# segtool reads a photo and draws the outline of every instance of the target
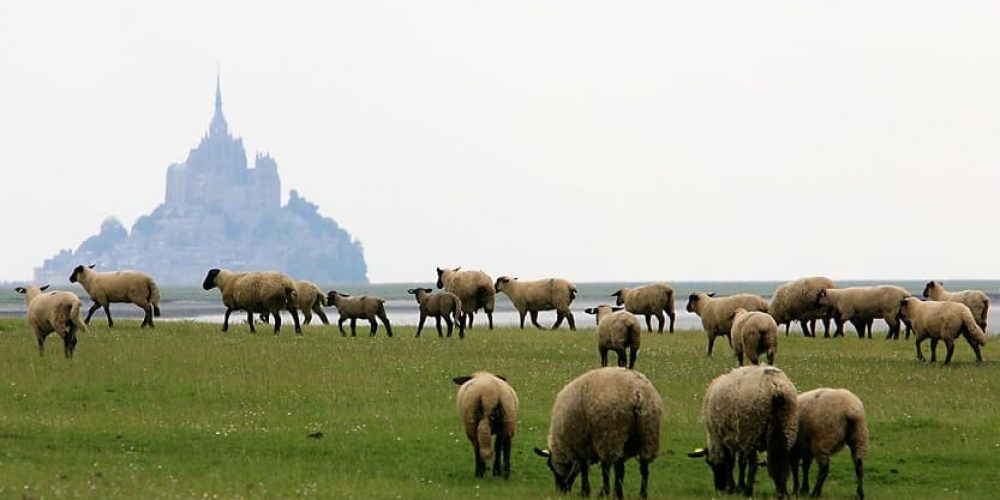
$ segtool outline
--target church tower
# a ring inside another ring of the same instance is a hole
[[[223,137],[228,135],[228,126],[222,112],[221,82],[220,81],[221,77],[219,72],[217,72],[217,84],[215,102],[215,109],[213,117],[210,124],[209,135]]]

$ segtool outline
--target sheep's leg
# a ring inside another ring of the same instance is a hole
[[[744,354],[743,352],[739,352],[735,354],[738,361],[740,367],[744,365]]]
[[[715,335],[714,335],[710,333],[708,335],[708,343],[707,356],[711,357],[712,353],[715,340]]]
[[[981,353],[980,346],[966,333],[966,339],[973,350],[976,356],[976,363],[980,363],[983,361]]]
[[[417,338],[419,338],[426,319],[426,314],[422,313],[421,313],[419,318],[418,325],[415,336]]]
[[[800,465],[799,460],[800,459],[793,455],[790,460],[790,466],[792,477],[793,483],[792,494],[798,496],[799,492],[800,485],[799,478],[799,469]]]
[[[291,307],[288,309],[293,319],[294,330],[296,334],[300,335],[302,334],[300,321],[299,321],[297,308]]]
[[[578,464],[580,468],[581,482],[581,495],[585,497],[589,497],[590,493],[589,472],[589,465],[586,460],[583,460]]]
[[[601,348],[599,351],[600,358],[602,367],[607,367],[607,363],[608,351],[609,350]]]
[[[250,332],[252,333],[256,333],[255,326],[253,320],[253,316],[252,312],[248,311],[247,312],[247,320],[249,324]],[[276,317],[276,324],[278,320]]]
[[[356,337],[356,318],[352,318],[350,319],[351,337]]]
[[[385,312],[384,309],[378,312],[377,314],[379,318],[382,322],[387,332],[388,338],[393,336],[391,325]]]
[[[900,327],[898,319],[891,321],[886,318],[886,322],[889,330],[886,337],[887,340],[891,340],[893,339],[898,340]]]
[[[672,311],[667,311],[667,314],[670,320],[669,332],[674,334],[675,319],[676,315],[674,311],[670,310]]]
[[[464,340],[465,332],[465,328],[464,317],[460,313],[455,316],[455,322],[457,323],[459,330],[459,338]]]
[[[651,324],[652,314],[648,313],[645,313],[644,316],[647,327],[647,332],[652,332],[652,328]],[[660,324],[661,328],[662,326],[662,321]],[[662,334],[662,329],[661,332]]]
[[[854,458],[854,467],[857,481],[856,494],[856,499],[861,500],[864,498],[863,481],[864,475],[864,471],[863,460],[859,458]],[[853,449],[852,454],[853,456]]]
[[[562,312],[557,310],[556,313],[556,320],[552,327],[551,326],[551,330],[557,330],[562,323],[564,316]]]
[[[776,353],[776,348],[772,348],[767,350],[767,357],[768,363],[770,366],[774,366],[774,361]]]
[[[36,333],[36,340],[38,345],[39,353],[40,356],[44,356],[44,349],[45,335],[41,335]]]
[[[73,354],[73,348],[75,343],[75,339],[71,333],[67,332],[63,337],[64,349],[64,355],[67,359],[72,358]]]
[[[861,339],[865,339],[865,328],[866,324],[864,320],[856,318],[850,320],[851,323],[855,328],[858,333],[858,337]]]
[[[824,327],[824,335],[825,339],[830,337],[830,317],[826,316],[825,315],[822,319],[822,323]]]
[[[524,330],[524,325],[526,313],[526,311],[521,310],[523,311],[519,311],[520,319],[520,329]],[[470,329],[471,327],[471,321],[470,323]]]
[[[109,304],[103,304],[102,307],[106,315],[108,322],[109,329],[113,327],[113,321],[111,317],[109,308]]]
[[[809,471],[811,467],[812,460],[812,456],[807,456],[803,458],[802,465],[802,481],[801,486],[797,493],[804,495],[809,494]]]
[[[466,322],[467,326],[467,328],[472,329],[474,320],[475,314],[474,312],[469,312],[467,313],[463,313],[463,318],[467,318]]]
[[[473,443],[473,448],[475,459],[475,477],[480,478],[484,477],[486,468],[485,463],[481,456],[479,451],[479,447],[477,442]]]
[[[536,328],[543,330],[546,330],[543,326],[539,324],[537,320],[538,312],[537,310],[533,310],[528,313],[530,313],[530,317],[532,324],[536,326]]]
[[[342,336],[342,337],[346,337],[346,333],[343,327],[343,323],[345,322],[347,318],[343,316],[340,316],[338,322],[338,327]],[[419,336],[419,330],[418,328],[417,336]],[[422,324],[422,318],[421,320],[421,326]]]
[[[748,360],[751,365],[759,365],[759,358],[755,347],[749,350],[746,354]]]
[[[370,336],[374,337],[375,336],[376,336],[378,326],[374,316],[368,318],[368,320],[370,324]]]
[[[617,362],[617,367],[625,367],[627,363],[627,358],[626,351],[623,349],[619,350],[615,350]]]
[[[88,311],[88,313],[84,321],[85,325],[86,323],[88,326],[92,316],[96,310],[100,308],[100,304],[99,304],[95,302],[91,306]]]
[[[867,331],[867,338],[870,339],[872,338],[873,330],[874,320],[869,320],[866,325]]]
[[[575,331],[576,330],[575,319],[573,314],[571,311],[567,311],[565,315],[571,331]]]
[[[954,343],[954,339],[943,339],[947,349],[946,359],[944,364],[947,365],[950,363],[955,349]]]
[[[844,320],[838,317],[834,319],[835,326],[835,330],[834,337],[840,337],[844,336]]]
[[[497,432],[494,444],[494,456],[493,471],[492,469],[493,476],[499,476],[502,472],[502,460],[503,438],[503,432]]]
[[[748,463],[748,468],[746,482],[744,492],[745,496],[752,497],[758,465],[757,454],[755,451],[750,453],[744,458]],[[741,468],[742,470],[742,463]]]
[[[232,311],[232,309],[228,308],[227,307],[224,317],[224,321],[221,330],[222,332],[226,332],[228,329],[229,318]]]
[[[328,317],[326,315],[319,303],[316,303],[313,307],[313,312],[315,312],[321,321],[325,325],[329,325]],[[308,324],[308,317],[306,323]]]
[[[489,330],[493,330],[494,325],[493,324],[493,310],[491,309],[484,309],[488,319],[488,328]],[[984,332],[985,330],[985,325],[983,328]],[[471,327],[471,322],[470,324],[470,329]]]
[[[599,496],[604,497],[610,494],[610,470],[611,464],[602,462],[601,464],[602,482],[602,487]]]
[[[932,338],[930,342],[931,356],[930,362],[932,363],[936,362],[936,351],[939,340],[940,339],[934,338]]]
[[[658,326],[657,329],[657,333],[662,333],[665,325],[665,321],[663,313],[659,311],[657,311],[652,315],[656,317]],[[651,319],[650,315],[646,315],[647,331],[652,332],[651,323]]]
[[[147,303],[143,308],[144,314],[143,320],[139,328],[145,328],[146,326],[153,327],[152,312],[152,307]]]
[[[446,314],[442,315],[447,327],[447,336],[449,339],[452,335],[453,331],[453,322],[450,316]]]
[[[623,486],[625,471],[625,459],[620,459],[614,464],[615,470],[615,498],[619,500],[623,498]]]
[[[818,473],[815,485],[811,495],[813,497],[819,497],[821,494],[822,488],[829,472],[829,462],[825,461],[817,460],[818,464]]]
[[[804,337],[809,337],[810,335],[809,324],[807,320],[799,320],[801,328],[802,328]]]
[[[915,343],[917,358],[920,361],[926,361],[922,351],[921,347],[922,341],[923,343],[925,337],[917,336]]]
[[[747,463],[747,456],[743,452],[739,453],[737,458],[738,470],[738,480],[736,488],[739,493],[745,490],[746,486],[745,478]],[[749,494],[746,496],[750,496]]]
[[[280,331],[282,320],[280,311],[278,311],[274,313],[274,335],[278,335]],[[294,309],[291,310],[294,311]]]
[[[638,355],[638,348],[637,350],[634,346],[629,349],[629,351],[630,357],[628,367],[629,369],[633,369],[636,360]]]
[[[436,324],[436,328],[439,338],[443,337],[441,325],[441,317],[436,315],[435,320]]]
[[[503,430],[504,441],[502,451],[504,457],[502,467],[502,475],[504,479],[508,479],[510,475],[510,462],[511,440],[510,428]]]

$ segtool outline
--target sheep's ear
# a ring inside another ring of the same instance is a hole
[[[715,297],[716,293],[714,292],[710,293],[707,293],[708,297]]]
[[[597,309],[595,308],[587,308],[583,311],[587,314],[595,315],[597,313]]]
[[[704,448],[698,448],[687,454],[689,458],[699,458],[707,456],[707,450]]]
[[[619,297],[622,293],[621,289],[611,294],[610,296],[615,297]]]
[[[415,293],[415,289],[411,289],[413,288],[409,289],[408,289],[406,293],[410,294],[414,294]]]
[[[624,309],[624,307],[612,307],[612,312],[615,312],[620,311]]]
[[[46,284],[42,286],[40,288],[41,292],[46,290],[51,286],[48,284]]]
[[[340,293],[338,294],[342,297],[351,297],[351,295]]]
[[[504,376],[499,374],[494,374],[494,376],[506,382],[507,380],[508,379]]]
[[[16,293],[22,294],[26,294],[26,290],[27,291],[24,287],[17,287],[14,289]]]
[[[534,453],[539,456],[545,458],[550,458],[551,454],[550,450],[547,449],[543,450],[536,447],[534,449]]]
[[[97,265],[95,264],[90,264],[88,267],[88,268],[92,269]]]
[[[459,271],[461,268],[461,266],[459,266],[455,268],[452,270],[456,272]]]
[[[460,377],[455,377],[452,379],[454,383],[458,385],[462,385],[468,381],[472,379],[472,377],[470,376],[458,376]]]

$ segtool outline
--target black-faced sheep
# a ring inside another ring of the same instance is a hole
[[[36,286],[20,287],[15,288],[16,292],[25,296],[25,302],[27,309],[27,318],[36,338],[40,355],[44,355],[44,343],[46,338],[50,333],[55,332],[63,339],[64,347],[64,354],[66,358],[72,358],[77,342],[77,331],[86,331],[87,327],[80,317],[81,304],[79,298],[71,292],[59,291],[43,293],[49,286],[45,285],[41,287]]]
[[[386,329],[388,338],[393,336],[392,329],[385,310],[385,299],[374,296],[354,296],[343,294],[335,290],[330,290],[325,301],[339,311],[338,327],[343,337],[347,335],[342,325],[346,320],[350,320],[351,336],[356,337],[356,320],[361,319],[367,320],[370,324],[370,336],[375,336],[378,328],[377,318],[381,320]]]
[[[622,288],[611,295],[617,298],[616,305],[620,306],[624,305],[627,311],[634,314],[644,315],[648,331],[652,332],[651,317],[655,316],[658,321],[658,332],[662,334],[664,327],[664,311],[670,319],[669,332],[673,333],[675,320],[674,303],[675,292],[673,288],[666,284],[660,283],[655,283],[633,288]]]
[[[296,307],[297,293],[294,281],[285,274],[277,272],[247,272],[235,273],[225,269],[210,269],[203,282],[203,289],[207,291],[217,287],[221,292],[223,302],[226,308],[222,330],[224,332],[228,331],[229,317],[234,310],[243,310],[247,312],[247,320],[251,332],[256,332],[253,317],[254,313],[269,313],[274,319],[274,333],[278,335],[281,325],[280,310],[287,310],[292,316],[296,333],[301,335],[301,328]]]
[[[785,283],[776,289],[771,299],[768,311],[778,325],[785,325],[785,334],[788,335],[790,324],[794,321],[800,321],[804,336],[816,337],[816,319],[823,322],[825,337],[829,337],[830,323],[832,316],[832,309],[818,305],[818,296],[822,290],[836,288],[835,282],[826,277],[808,277]]]
[[[487,314],[489,329],[493,330],[493,313],[495,306],[495,292],[492,278],[487,274],[481,271],[460,271],[461,267],[450,269],[437,268],[437,288],[455,294],[460,300],[462,308],[462,324],[471,329],[473,326],[475,314],[480,308]]]
[[[732,348],[740,366],[743,366],[744,354],[748,357],[751,364],[759,364],[758,355],[766,354],[767,364],[774,365],[777,348],[778,326],[774,319],[767,313],[756,311],[751,312],[738,307],[734,312],[731,331]]]
[[[144,311],[144,318],[140,327],[153,327],[153,316],[160,317],[160,311],[159,306],[160,296],[158,288],[151,276],[145,273],[137,271],[131,271],[99,272],[93,271],[94,265],[87,266],[77,265],[68,279],[72,283],[80,283],[88,294],[93,303],[84,321],[88,325],[91,317],[98,308],[103,308],[106,314],[109,328],[113,327],[113,321],[110,314],[109,304],[117,302],[128,302],[133,303]]]
[[[887,339],[899,339],[900,321],[898,315],[900,300],[912,295],[901,287],[889,285],[867,287],[853,287],[838,289],[824,289],[817,298],[817,305],[832,308],[837,326],[836,336],[843,336],[843,325],[845,321],[850,321],[858,332],[859,338],[863,338],[866,331],[871,339],[873,321],[880,318],[885,320],[889,328]],[[909,334],[909,327],[907,323],[907,338]]]
[[[419,337],[427,317],[433,317],[436,323],[436,327],[439,337],[442,337],[441,321],[443,317],[447,327],[447,336],[452,337],[453,325],[452,316],[459,329],[459,338],[464,340],[465,325],[461,299],[455,294],[448,292],[433,293],[430,288],[416,288],[407,290],[408,294],[413,294],[419,306],[420,316],[415,337]]]
[[[931,362],[936,362],[936,349],[939,341],[944,341],[947,349],[946,365],[951,361],[954,351],[954,341],[960,336],[964,336],[975,353],[978,363],[982,361],[980,346],[986,345],[987,337],[966,305],[958,302],[923,302],[913,296],[900,300],[899,313],[901,317],[911,322],[914,330],[917,359],[924,362],[921,344],[927,338],[931,338]]]
[[[922,296],[934,301],[946,301],[959,302],[968,306],[981,329],[985,332],[987,329],[987,321],[990,301],[989,297],[986,293],[979,290],[966,290],[955,292],[947,292],[942,282],[930,281],[925,286]]]
[[[733,314],[738,307],[751,311],[768,312],[768,302],[759,296],[750,294],[741,294],[716,298],[714,293],[695,292],[690,295],[686,310],[696,314],[701,318],[703,327],[708,337],[708,347],[707,354],[711,356],[716,337],[725,336],[732,343],[730,338]]]
[[[494,458],[493,475],[509,478],[510,472],[510,457],[511,443],[516,431],[518,407],[518,398],[516,393],[504,377],[486,372],[480,371],[468,376],[455,377],[453,381],[460,386],[456,400],[467,438],[472,443],[475,459],[475,477],[484,477],[487,462],[490,458]],[[490,435],[496,435],[494,450],[490,447]]]
[[[614,351],[617,356],[617,366],[624,367],[633,368],[641,345],[641,326],[633,314],[620,308],[607,305],[599,305],[598,307],[584,309],[587,314],[595,315],[597,326],[597,342],[601,365],[607,367],[608,351]]]
[[[704,456],[713,473],[715,490],[726,493],[741,492],[748,497],[752,497],[757,467],[757,452],[766,451],[768,472],[774,482],[779,499],[787,496],[787,480],[790,469],[790,451],[796,440],[798,424],[796,388],[780,369],[768,366],[749,366],[737,368],[714,379],[707,388],[702,411],[707,433],[707,447],[688,454],[693,458]],[[733,470],[738,457],[740,467],[739,480],[734,489]],[[749,470],[744,482],[744,472],[748,464]]]
[[[869,438],[864,407],[860,399],[846,389],[820,388],[800,394],[797,399],[799,425],[796,443],[792,450],[791,467],[793,478],[793,494],[809,495],[809,470],[813,458],[819,464],[819,470],[812,496],[817,497],[821,495],[823,485],[828,475],[831,457],[846,445],[850,450],[856,476],[856,499],[864,499],[863,482],[864,470],[863,461],[868,450]],[[801,461],[802,467],[802,482],[799,486],[798,465]]]
[[[530,313],[531,322],[539,329],[546,329],[537,322],[538,311],[556,310],[557,318],[551,329],[556,330],[566,318],[571,330],[575,330],[575,320],[570,307],[577,294],[576,286],[568,280],[555,278],[521,282],[514,278],[502,275],[495,283],[495,292],[503,292],[508,296],[520,316],[520,328],[523,329],[526,314]]]
[[[609,469],[613,464],[615,472],[615,496],[622,499],[625,460],[638,455],[641,478],[640,497],[646,499],[649,465],[657,457],[659,450],[660,417],[662,412],[662,400],[652,383],[639,372],[618,367],[610,367],[588,371],[568,384],[558,393],[552,410],[547,450],[534,449],[535,453],[548,459],[548,466],[554,476],[557,489],[563,492],[570,491],[577,475],[581,475],[581,492],[585,497],[590,494],[589,463],[601,463],[603,483],[602,494],[609,495]]]

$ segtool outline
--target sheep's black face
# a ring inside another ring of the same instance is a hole
[[[697,294],[693,293],[688,297],[690,298],[686,307],[687,312],[691,312],[691,313],[695,312],[695,304],[698,302],[699,298]]]
[[[496,292],[500,292],[503,286],[510,282],[510,278],[506,277],[507,276],[502,276],[497,279],[495,283],[495,287],[494,287]]]
[[[212,269],[208,271],[208,272],[203,282],[203,290],[209,290],[215,287],[216,283],[215,281],[220,271],[219,269]]]
[[[722,492],[732,493],[734,488],[734,483],[732,475],[733,464],[719,463],[715,463],[707,462],[712,469],[715,489]]]
[[[79,265],[74,268],[74,269],[70,277],[69,276],[69,281],[72,283],[76,283],[78,280],[78,276],[83,273],[84,267],[83,265]]]
[[[622,290],[620,290],[611,295],[616,297],[616,305],[621,307],[624,303],[624,293],[622,293]]]
[[[566,493],[570,491],[577,475],[579,471],[575,464],[555,464],[551,458],[548,459],[548,467],[553,473],[557,490],[563,493]]]
[[[442,279],[444,270],[440,268],[436,268],[437,274],[437,279],[436,286],[439,290],[440,289],[444,288],[444,284]]]
[[[929,298],[931,289],[935,286],[935,283],[932,281],[926,284],[924,289],[922,295],[925,298]]]

